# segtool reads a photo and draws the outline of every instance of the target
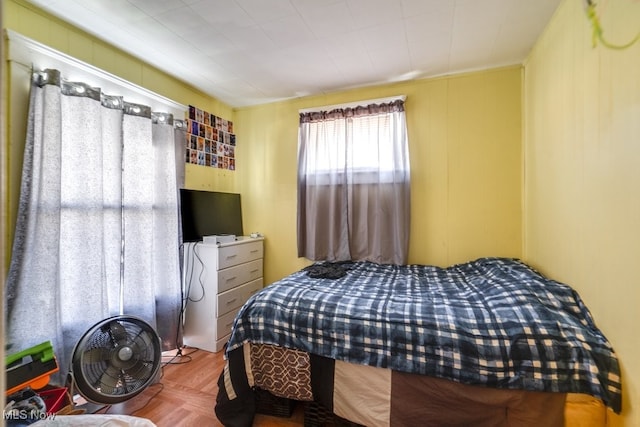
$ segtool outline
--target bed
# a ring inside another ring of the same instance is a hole
[[[346,420],[366,426],[437,425],[563,425],[566,395],[576,393],[593,396],[617,413],[621,411],[621,380],[617,357],[577,293],[566,285],[545,277],[517,259],[485,258],[445,268],[422,265],[384,265],[368,262],[316,263],[265,288],[251,297],[237,314],[225,354],[226,364],[219,380],[216,414],[225,426],[251,425],[255,411],[255,390],[264,390],[282,398],[317,402]]]

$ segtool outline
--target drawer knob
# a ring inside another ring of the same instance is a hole
[[[226,302],[226,305],[229,305],[233,303],[237,300],[237,298],[233,298],[235,299],[232,299]]]
[[[225,258],[227,259],[231,259],[236,257],[238,255],[236,254],[232,254],[234,255],[229,255]]]
[[[236,280],[236,276],[232,276],[234,277],[230,277],[225,280],[228,282],[230,282]]]

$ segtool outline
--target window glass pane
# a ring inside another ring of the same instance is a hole
[[[342,120],[309,123],[310,142],[308,146],[309,154],[314,159],[309,162],[308,173],[322,173],[340,171],[344,171],[346,163],[348,170],[355,172],[384,171],[388,172],[396,170],[390,113],[377,116],[363,116],[349,119],[346,123]],[[347,149],[346,139],[347,135],[351,135],[351,143]]]

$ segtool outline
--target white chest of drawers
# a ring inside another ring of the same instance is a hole
[[[188,298],[185,303],[184,324],[184,344],[213,352],[221,351],[228,340],[235,316],[240,308],[249,297],[263,287],[263,238],[238,237],[236,241],[222,244],[184,243],[184,256],[183,281]]]

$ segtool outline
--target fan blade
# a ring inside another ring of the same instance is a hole
[[[112,339],[114,343],[118,344],[123,341],[127,339],[127,333],[125,328],[117,321],[113,321],[109,323],[109,331]]]
[[[88,349],[82,353],[82,363],[98,363],[110,360],[110,353],[109,349],[103,348],[94,348]]]
[[[99,387],[101,392],[108,395],[114,394],[121,376],[121,373],[119,369],[115,367],[110,365],[102,375],[100,379]]]
[[[150,377],[152,373],[153,363],[148,361],[138,360],[135,365],[125,370],[124,373],[134,379],[139,380],[146,381]]]
[[[151,338],[146,331],[141,330],[133,339],[133,345],[137,351],[145,355],[154,350],[152,345]]]

